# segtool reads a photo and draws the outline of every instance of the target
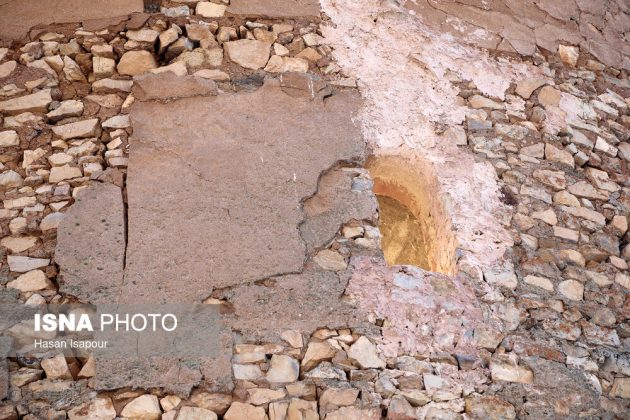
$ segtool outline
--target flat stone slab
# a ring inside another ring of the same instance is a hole
[[[306,257],[304,241],[300,235],[299,226],[303,220],[302,201],[316,193],[320,174],[340,161],[363,160],[365,148],[359,129],[351,121],[359,106],[358,93],[341,92],[324,101],[292,97],[283,92],[277,81],[270,81],[256,91],[213,97],[187,98],[164,104],[155,102],[136,103],[131,113],[134,130],[131,145],[127,186],[129,201],[129,236],[124,286],[121,295],[121,303],[130,302],[201,302],[215,290],[280,275],[301,271]]]
[[[127,15],[136,12],[143,12],[144,5],[142,0],[54,0],[50,1],[32,0],[0,0],[0,39],[19,40],[25,37],[28,32],[33,26],[43,24],[81,22],[86,20],[110,18]]]
[[[55,251],[55,260],[60,267],[60,290],[94,304],[116,302],[123,279],[123,273],[125,253],[125,230],[124,209],[121,189],[113,184],[93,182],[84,190],[79,193],[74,204],[68,210],[58,229],[57,245]]]
[[[285,18],[292,17],[320,17],[320,6],[318,0],[232,0],[229,7],[227,9],[227,13],[237,15],[246,15],[250,17]]]

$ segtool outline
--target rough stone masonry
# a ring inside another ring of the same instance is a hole
[[[300,1],[194,0],[17,2],[0,0],[0,287],[0,303],[32,306],[62,303],[193,303],[207,305],[220,319],[220,338],[202,356],[154,359],[104,359],[80,351],[68,358],[54,350],[0,360],[0,419],[299,419],[624,418],[630,410],[629,248],[628,244],[630,99],[629,64],[630,10],[624,0],[500,1]],[[397,165],[380,165],[376,176],[396,185],[418,214],[433,238],[432,265],[447,275],[408,266],[388,266],[383,260],[373,179],[363,166],[368,155]],[[32,327],[1,318],[0,352]]]

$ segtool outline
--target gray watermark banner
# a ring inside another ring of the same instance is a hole
[[[69,357],[85,357],[90,354],[100,357],[130,358],[169,357],[188,359],[214,357],[222,350],[221,339],[226,333],[218,305],[97,305],[66,304],[33,306],[19,305],[0,305],[0,351],[7,357],[46,357],[52,353],[62,353]]]

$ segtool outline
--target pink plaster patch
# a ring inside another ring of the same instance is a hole
[[[385,320],[382,340],[378,348],[388,357],[395,357],[402,354],[423,355],[438,352],[445,352],[472,356],[477,353],[472,337],[475,326],[483,322],[483,316],[474,292],[457,278],[427,271],[411,266],[400,266],[388,267],[382,259],[366,257],[354,257],[351,262],[355,269],[345,292],[356,301],[359,308],[369,316]]]

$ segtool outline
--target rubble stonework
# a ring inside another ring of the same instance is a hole
[[[221,357],[199,367],[181,360],[131,366],[80,353],[70,358],[49,350],[37,358],[3,358],[0,367],[0,419],[70,418],[255,419],[624,418],[630,410],[630,252],[628,232],[630,139],[629,8],[622,1],[378,1],[311,1],[183,0],[147,1],[89,5],[82,0],[67,0],[53,10],[31,1],[0,4],[0,227],[0,303],[202,303],[216,306],[228,330],[221,340]],[[375,192],[397,198],[420,219],[430,241],[430,272],[411,266],[386,266],[381,248]]]

